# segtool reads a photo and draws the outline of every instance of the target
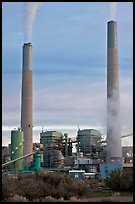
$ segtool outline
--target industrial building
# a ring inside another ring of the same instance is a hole
[[[10,157],[9,154],[10,156],[9,149],[7,146],[2,146],[2,164],[7,162],[10,161]]]
[[[102,148],[101,145],[101,134],[98,130],[92,129],[85,129],[83,130],[78,130],[77,135],[77,147],[78,151],[76,152],[82,152],[84,156],[87,156],[93,159],[97,159],[98,158]]]
[[[47,131],[43,132],[43,130],[40,134],[40,143],[43,144],[43,167],[57,167],[63,165],[64,165],[64,158],[61,151],[62,151],[63,145],[62,147],[63,135],[61,132],[55,131]]]

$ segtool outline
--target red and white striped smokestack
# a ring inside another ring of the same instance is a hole
[[[26,155],[32,152],[33,148],[32,128],[32,44],[30,43],[24,43],[23,48],[23,55],[22,74],[22,93],[21,112],[21,126],[22,130],[24,133],[24,142],[23,149],[24,155]],[[32,159],[28,157],[26,161],[27,163],[28,165]]]
[[[117,162],[121,162],[122,158],[122,154],[121,137],[121,129],[120,114],[120,110],[119,91],[119,76],[118,61],[118,57],[117,38],[117,22],[115,21],[109,21],[107,25],[107,158],[108,162],[114,162],[114,160]]]

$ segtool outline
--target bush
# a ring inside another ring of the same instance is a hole
[[[40,173],[36,173],[35,175],[19,176],[17,179],[5,178],[2,179],[2,200],[4,201],[8,199],[13,199],[13,200],[17,199],[22,199],[26,198],[30,201],[36,202],[35,201],[43,202],[40,200],[44,200],[47,198],[45,197],[52,196],[50,197],[57,200],[61,198],[65,200],[70,200],[71,197],[74,197],[79,198],[84,196],[87,195],[88,191],[89,191],[93,189],[94,191],[97,186],[97,182],[93,180],[92,179],[86,182],[85,180],[78,180],[65,173],[56,173],[52,172],[54,173],[44,173],[46,174]],[[21,197],[16,197],[19,196]],[[24,202],[26,201],[21,201]]]
[[[74,196],[73,196],[70,198],[70,202],[78,202],[78,198]]]
[[[56,188],[60,183],[62,179],[61,176],[62,178],[62,176],[56,173],[57,174],[53,173],[48,173],[44,175],[43,178],[42,177],[44,183],[48,183],[55,187]]]
[[[50,196],[48,196],[44,198],[41,198],[40,202],[56,202],[58,200]]]
[[[111,171],[108,178],[105,181],[107,186],[113,190],[120,191],[133,191],[133,174],[132,172],[128,172],[127,170],[127,172],[120,169],[115,169]]]
[[[69,185],[69,189],[70,191],[72,196],[82,197],[83,196],[87,193],[88,189],[88,188],[84,182],[85,181],[76,181],[78,182],[74,182],[70,187]]]
[[[5,176],[2,178],[2,199],[3,201],[8,198],[13,196],[16,191],[17,187],[16,186],[16,180],[12,178],[9,178]]]
[[[5,202],[30,202],[28,201],[30,200],[26,199],[27,198],[16,194],[12,197],[10,197],[6,199],[5,198]]]
[[[66,183],[62,183],[62,181],[59,186],[56,188],[54,190],[51,195],[56,198],[59,199],[62,197],[66,200],[69,199],[68,188],[67,184]]]
[[[43,196],[44,185],[42,181],[40,180],[36,180],[35,178],[31,178],[31,177],[26,179],[25,177],[17,183],[17,192],[18,194],[23,196],[30,200],[31,202],[34,199],[39,198]]]
[[[90,192],[91,190],[92,192],[98,190],[99,186],[101,185],[101,181],[96,180],[98,179],[90,178],[92,179],[87,179],[85,182]],[[102,183],[105,183],[103,181],[102,181]],[[103,184],[102,184],[102,185],[103,185]]]

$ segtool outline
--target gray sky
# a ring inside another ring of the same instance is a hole
[[[76,137],[78,126],[82,129],[87,128],[95,128],[101,131],[102,134],[106,134],[106,101],[107,97],[106,90],[106,52],[106,35],[107,21],[110,20],[109,13],[108,2],[52,2],[43,4],[39,7],[33,27],[32,39],[33,51],[33,141],[39,142],[39,135],[44,125],[44,130],[57,130],[68,133],[70,137]],[[24,30],[26,22],[24,16],[26,3],[20,2],[3,2],[2,5],[2,130],[2,145],[10,144],[10,129],[20,126],[21,114],[21,82],[22,60],[22,47],[25,40],[25,34]],[[118,41],[120,92],[121,114],[122,134],[132,133],[133,125],[133,40],[133,4],[130,2],[117,2],[116,20],[118,24]],[[123,145],[132,145],[133,137],[122,139]]]

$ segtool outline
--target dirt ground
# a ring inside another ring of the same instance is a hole
[[[120,196],[114,197],[110,196],[112,197],[102,197],[96,198],[98,197],[92,198],[81,200],[81,202],[95,202],[108,201],[106,200],[116,202],[118,202],[116,201],[121,202],[133,202],[133,196]]]
[[[129,195],[127,196],[113,196],[99,197],[93,197],[89,198],[77,199],[73,198],[69,201],[66,202],[108,202],[106,201],[111,202],[133,202],[133,195]]]

